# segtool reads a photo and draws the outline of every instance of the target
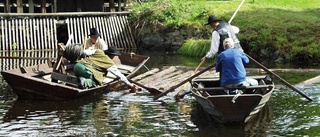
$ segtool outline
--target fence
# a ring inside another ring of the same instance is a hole
[[[103,38],[109,46],[115,46],[119,48],[136,48],[136,44],[135,44],[127,17],[131,13],[127,12],[71,12],[69,13],[1,13],[0,16],[0,36],[1,43],[0,50],[36,50],[57,49],[58,42],[57,37],[57,28],[61,25],[66,24],[68,29],[68,35],[73,37],[71,43],[83,43],[89,33],[89,29],[92,27],[96,27],[101,34]]]

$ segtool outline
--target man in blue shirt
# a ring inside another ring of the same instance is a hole
[[[232,87],[234,88],[242,86],[253,86],[258,85],[258,84],[257,80],[253,79],[246,78],[246,71],[244,65],[249,63],[249,59],[241,49],[234,48],[234,43],[232,39],[228,38],[223,41],[224,51],[222,52],[218,55],[218,59],[216,67],[216,71],[221,73],[220,76],[221,83],[220,83],[222,87]],[[234,93],[228,93],[231,94],[236,94]]]

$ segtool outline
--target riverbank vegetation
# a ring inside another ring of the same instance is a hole
[[[280,63],[294,62],[313,63],[319,62],[320,56],[320,39],[319,35],[320,29],[320,3],[316,0],[307,0],[303,1],[295,0],[247,0],[242,6],[237,14],[231,23],[241,29],[238,36],[246,53],[258,59],[265,59],[274,61]],[[210,49],[211,28],[208,26],[204,26],[209,15],[215,15],[227,23],[238,7],[242,0],[222,0],[218,1],[212,0],[151,0],[147,2],[133,6],[133,13],[130,19],[147,24],[160,24],[169,28],[178,29],[184,27],[197,28],[201,33],[196,37],[185,40],[178,53],[186,55],[199,56],[203,56]]]

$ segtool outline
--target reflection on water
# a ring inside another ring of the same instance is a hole
[[[248,135],[261,136],[265,136],[267,128],[272,116],[272,111],[268,105],[250,122],[246,124],[226,125],[216,124],[212,123],[210,116],[203,111],[196,103],[191,103],[191,100],[183,102],[156,102],[152,101],[152,97],[145,93],[133,94],[129,94],[118,92],[111,92],[100,98],[85,98],[72,101],[46,101],[24,100],[17,100],[6,104],[8,107],[3,110],[1,115],[2,119],[0,126],[0,136],[66,136],[74,136],[78,135],[85,136],[95,136],[100,135],[111,136],[115,136],[119,135],[124,136],[181,136],[244,136]]]

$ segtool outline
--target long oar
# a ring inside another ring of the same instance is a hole
[[[174,91],[174,89],[175,89],[187,82],[192,80],[194,78],[207,71],[212,68],[216,66],[216,63],[215,63],[211,65],[197,73],[188,78],[176,85],[171,87],[171,88],[166,91],[155,97],[154,96],[154,100],[156,100],[161,97],[165,95],[170,92]]]
[[[277,78],[284,84],[291,88],[291,89],[295,91],[301,95],[306,98],[310,101],[313,101],[313,99],[309,98],[307,95],[300,91],[296,88],[283,79],[279,76],[268,69],[264,66],[248,55],[246,54],[247,57],[257,65],[259,66],[264,70]]]
[[[162,93],[162,92],[154,88],[147,87],[143,85],[128,78],[128,79],[130,82],[135,84],[147,90],[152,94],[158,95]]]
[[[184,84],[183,88],[181,88],[181,90],[177,93],[175,97],[177,98],[175,99],[180,99],[182,94],[186,87],[190,87],[190,84],[192,83],[188,82]],[[192,75],[194,75],[200,68],[205,61],[206,60],[202,60],[197,67]]]

